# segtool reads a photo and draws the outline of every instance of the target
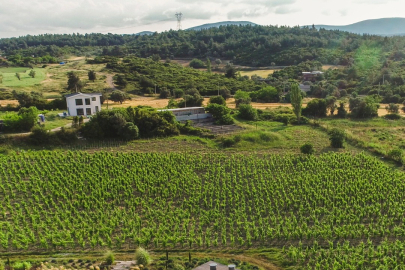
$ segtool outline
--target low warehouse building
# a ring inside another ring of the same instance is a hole
[[[172,112],[175,116],[177,121],[197,120],[202,119],[212,118],[212,114],[206,113],[204,107],[187,107],[185,108],[170,109],[160,110],[161,111],[168,111]]]

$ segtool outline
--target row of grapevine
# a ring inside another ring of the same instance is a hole
[[[110,248],[115,249],[134,248],[141,245],[150,249],[191,248],[195,249],[214,248],[286,247],[286,257],[310,267],[331,265],[332,255],[318,255],[326,249],[341,254],[332,260],[336,262],[342,253],[338,247],[330,247],[330,243],[350,243],[350,249],[357,249],[362,241],[371,241],[376,245],[392,245],[394,240],[405,241],[405,174],[389,167],[375,159],[364,154],[355,155],[330,153],[315,157],[267,155],[259,156],[208,154],[109,153],[101,152],[91,154],[84,152],[41,151],[13,153],[0,159],[0,251],[47,250],[74,250]],[[395,253],[394,261],[403,256]],[[328,261],[318,261],[321,257]]]

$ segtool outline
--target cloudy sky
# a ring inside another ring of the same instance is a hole
[[[241,0],[120,0],[0,0],[0,38],[27,35],[33,35],[47,33],[110,33],[137,33],[143,31],[163,31],[176,28],[177,24],[174,14],[181,11],[183,15],[182,29],[211,22],[245,20],[264,25],[290,25],[288,26],[317,24],[344,25],[353,23],[363,20],[390,17],[405,17],[405,0],[399,0]]]

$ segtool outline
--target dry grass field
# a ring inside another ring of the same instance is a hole
[[[240,71],[240,74],[243,76],[249,76],[255,75],[259,76],[263,78],[267,78],[268,76],[269,75],[275,73],[273,72],[280,70],[278,69],[260,69],[256,70],[250,70]]]

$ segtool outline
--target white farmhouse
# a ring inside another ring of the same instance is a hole
[[[101,110],[101,99],[102,93],[82,93],[78,92],[80,93],[75,93],[66,95],[67,108],[69,116],[89,116],[95,114]]]

